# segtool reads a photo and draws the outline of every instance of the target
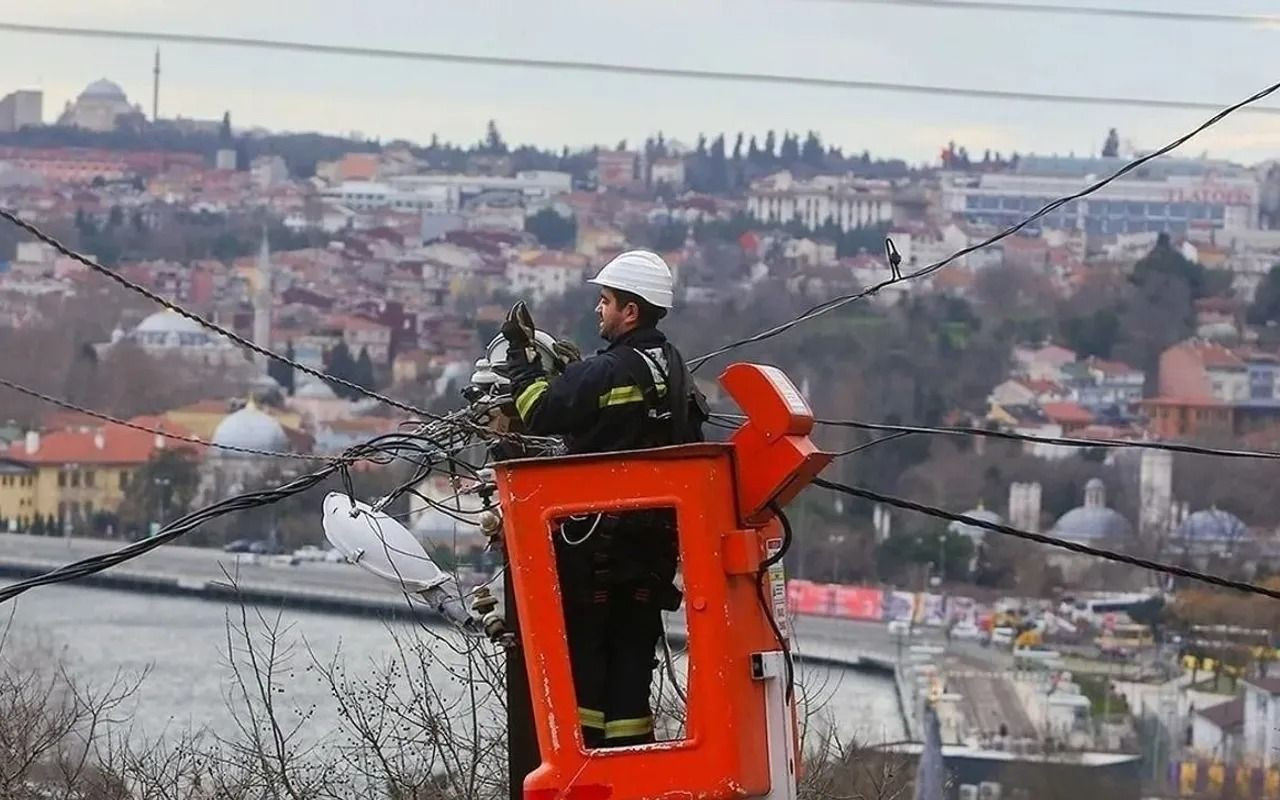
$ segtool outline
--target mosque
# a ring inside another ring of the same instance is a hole
[[[144,122],[145,116],[140,106],[130,103],[122,88],[111,80],[101,79],[88,85],[74,100],[67,103],[56,123],[61,126],[76,127],[99,132],[112,132],[123,122]]]

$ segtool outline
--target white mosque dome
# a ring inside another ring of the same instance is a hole
[[[88,85],[78,97],[82,98],[124,101],[128,100],[125,93],[119,85],[107,79],[100,79]]]
[[[1111,539],[1124,539],[1132,536],[1133,530],[1131,524],[1117,511],[1106,506],[1105,499],[1105,486],[1099,478],[1093,478],[1086,483],[1084,504],[1068,511],[1057,521],[1052,530],[1053,535],[1073,541],[1095,541]]]
[[[328,384],[318,379],[310,378],[295,390],[294,397],[299,398],[317,400],[332,400],[337,399],[337,395]]]
[[[196,322],[176,312],[167,309],[152,314],[147,317],[136,327],[135,331],[140,333],[147,332],[172,332],[176,333],[203,332],[203,328]]]
[[[1235,542],[1248,537],[1248,527],[1240,518],[1228,511],[1213,507],[1192,513],[1183,521],[1178,530],[1178,537],[1188,543],[1212,543]]]
[[[966,536],[976,543],[983,540],[988,530],[979,526],[959,521],[952,521],[947,528],[948,533]],[[987,509],[980,503],[977,507],[965,512],[965,516],[971,517],[986,522],[996,524],[1003,524],[1003,519],[999,514]]]
[[[152,314],[145,318],[135,329],[135,333],[196,333],[205,334],[204,330],[198,323],[168,309]]]
[[[211,442],[216,445],[263,450],[287,450],[288,442],[283,426],[273,418],[254,405],[250,404],[226,417],[216,426]],[[222,455],[235,456],[234,452],[222,451]]]

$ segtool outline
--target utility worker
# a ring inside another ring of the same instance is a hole
[[[531,346],[535,328],[524,302],[516,303],[501,330],[509,344],[508,367],[517,414],[531,435],[563,435],[570,454],[621,451],[699,441],[707,410],[681,355],[655,326],[673,306],[673,282],[669,268],[658,254],[635,249],[621,254],[605,265],[591,282],[601,287],[598,303],[599,333],[609,344],[593,357],[568,363],[561,375],[549,379]],[[616,747],[654,742],[654,721],[650,701],[650,683],[656,666],[655,649],[663,630],[661,611],[678,609],[682,596],[673,584],[678,557],[674,509],[656,509],[614,514],[588,514],[562,521],[555,540],[570,656],[584,741],[588,747]]]

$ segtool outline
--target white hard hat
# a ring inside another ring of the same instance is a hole
[[[605,265],[590,283],[635,294],[658,308],[669,309],[673,307],[673,279],[667,263],[658,254],[645,250],[630,250],[622,253]]]

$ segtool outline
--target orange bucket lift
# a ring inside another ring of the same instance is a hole
[[[746,420],[727,443],[701,443],[640,451],[504,461],[495,467],[510,576],[519,607],[521,643],[532,700],[541,764],[524,779],[525,800],[639,800],[651,798],[759,798],[794,800],[799,755],[796,717],[787,652],[777,630],[785,630],[785,592],[774,570],[771,602],[761,602],[761,565],[781,544],[781,525],[775,510],[793,498],[833,458],[812,444],[813,413],[789,379],[776,368],[738,362],[721,374],[720,382],[746,414]],[[553,542],[560,521],[571,515],[651,509],[675,509],[688,629],[687,719],[684,739],[623,748],[586,749],[581,735]]]

